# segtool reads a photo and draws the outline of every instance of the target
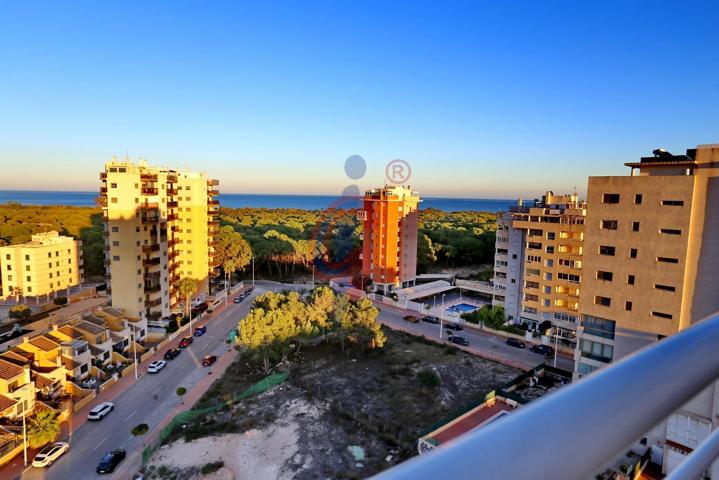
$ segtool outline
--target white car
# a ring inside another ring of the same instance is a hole
[[[160,360],[158,361],[154,361],[150,363],[147,369],[148,373],[157,373],[161,370],[166,366],[166,362],[164,360]]]
[[[101,420],[114,409],[114,404],[110,402],[104,402],[95,406],[88,414],[88,420],[92,420],[97,421]]]
[[[48,445],[38,452],[33,461],[32,466],[37,468],[48,467],[52,465],[52,463],[69,450],[69,444],[65,442],[57,442]]]

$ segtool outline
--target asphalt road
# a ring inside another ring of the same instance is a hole
[[[180,386],[188,388],[208,373],[212,367],[202,367],[201,362],[203,357],[208,354],[222,355],[229,348],[225,343],[228,333],[247,312],[258,290],[240,304],[231,304],[208,324],[207,334],[195,338],[192,344],[173,360],[167,361],[167,366],[157,374],[146,374],[147,360],[140,367],[140,378],[112,401],[116,408],[100,422],[86,422],[74,431],[68,440],[71,446],[70,450],[47,469],[29,468],[20,477],[24,480],[44,479],[49,480],[79,480],[105,478],[110,476],[96,474],[95,469],[101,458],[106,452],[120,448],[124,449],[129,453],[143,449],[143,437],[135,437],[130,432],[133,427],[146,422],[151,430],[181,401],[174,391]],[[161,352],[176,346],[180,337]],[[192,325],[204,324],[201,319]]]

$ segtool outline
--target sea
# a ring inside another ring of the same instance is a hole
[[[324,195],[262,194],[242,194],[220,193],[219,198],[221,207],[238,208],[246,207],[276,209],[281,208],[289,208],[309,210],[325,209],[330,207],[341,208],[359,208],[359,202],[355,199],[344,198],[340,196]],[[56,191],[34,191],[0,190],[0,204],[11,202],[30,205],[94,206],[99,192]],[[505,211],[511,206],[516,204],[516,200],[502,199],[456,198],[422,197],[420,209],[436,209],[448,212],[459,211],[485,211],[492,212]]]

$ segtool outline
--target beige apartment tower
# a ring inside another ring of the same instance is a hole
[[[103,208],[105,243],[105,263],[112,306],[123,310],[129,317],[144,318],[151,320],[167,317],[178,304],[177,286],[180,279],[187,277],[197,280],[200,287],[198,293],[199,298],[208,290],[210,278],[215,275],[217,266],[213,258],[213,238],[220,226],[216,216],[219,209],[217,180],[208,179],[205,174],[174,169],[150,167],[144,161],[134,164],[128,161],[120,162],[114,159],[105,165],[105,170],[101,175],[101,196]]]
[[[70,288],[80,285],[83,277],[81,241],[75,239],[71,237],[59,235],[56,231],[33,234],[29,243],[0,247],[0,276],[2,277],[3,297],[31,297],[47,299],[61,293],[69,294]]]
[[[498,259],[504,258],[507,265],[520,259],[521,271],[518,279],[519,285],[506,285],[503,295],[508,295],[507,290],[519,288],[521,301],[520,318],[514,318],[513,323],[526,323],[533,327],[545,321],[551,322],[552,328],[551,335],[574,343],[579,317],[579,300],[582,265],[586,205],[576,194],[556,195],[549,190],[542,198],[527,205],[522,204],[510,209],[513,230],[522,232],[522,243],[520,249],[497,244]]]
[[[719,310],[719,145],[701,145],[683,155],[673,155],[661,149],[655,150],[654,155],[626,165],[631,168],[631,176],[590,177],[588,187],[585,247],[580,302],[582,327],[579,331],[579,343],[575,355],[575,377],[586,375],[643,347],[675,333]],[[662,447],[664,472],[668,473],[712,431],[719,426],[715,412],[719,411],[719,387],[715,383],[647,434],[648,444]],[[719,468],[712,467],[711,477],[719,476]]]

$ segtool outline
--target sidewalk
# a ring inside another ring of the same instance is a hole
[[[80,410],[74,413],[67,421],[63,422],[60,436],[57,441],[68,441],[76,430],[87,422],[87,415],[92,408],[99,403],[113,401],[136,381],[134,373],[130,373],[118,379],[111,387],[96,395],[94,400]],[[22,452],[0,469],[0,479],[18,479],[24,471],[31,467],[24,467],[23,456]],[[171,347],[170,342],[168,342],[142,362],[138,360],[138,378],[144,374],[140,372],[140,366],[163,358],[165,351]],[[226,308],[224,300],[212,313],[204,315],[201,319],[201,323],[209,323],[222,313]],[[190,329],[189,323],[176,331],[173,340]],[[38,451],[28,449],[28,466]],[[230,296],[228,300],[228,307],[235,297],[245,289],[241,289]],[[218,359],[217,366],[221,365],[220,361],[226,356],[226,354]],[[192,327],[199,325],[193,318]],[[190,398],[190,391],[185,398]]]

